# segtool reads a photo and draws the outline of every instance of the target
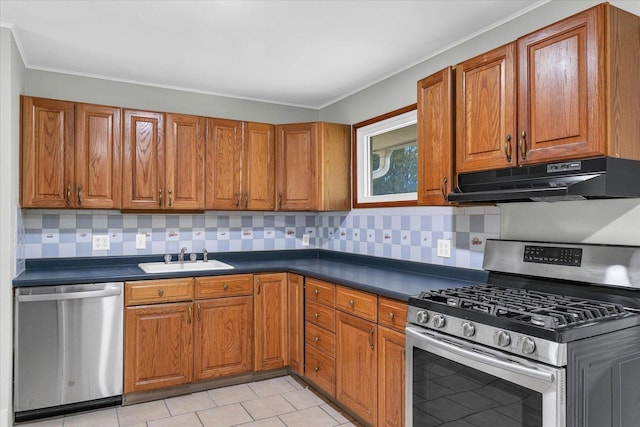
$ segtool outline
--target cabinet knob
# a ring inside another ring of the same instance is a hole
[[[226,292],[229,288],[229,285],[225,283],[224,285],[223,283],[223,288]]]
[[[164,289],[162,288],[161,287],[158,291],[158,294],[161,298],[164,294]]]
[[[391,320],[394,320],[395,316],[396,315],[392,312],[391,311],[388,315]]]
[[[320,314],[316,312],[315,314],[314,312],[314,316],[316,320],[318,319],[319,315]]]
[[[354,300],[350,299],[352,300],[349,300],[349,304],[351,308],[353,308],[355,303]]]
[[[314,291],[315,296],[317,297],[319,294],[319,290],[316,288]]]
[[[317,365],[314,369],[314,372],[318,372],[320,369]]]
[[[319,342],[320,338],[317,336],[316,335],[314,339],[316,343]]]

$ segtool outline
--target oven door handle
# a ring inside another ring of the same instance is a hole
[[[532,367],[523,366],[514,362],[504,361],[478,352],[472,351],[430,336],[407,327],[405,333],[413,335],[415,339],[426,342],[434,347],[441,349],[478,362],[506,370],[551,383],[555,383],[555,374],[548,372],[544,372]]]

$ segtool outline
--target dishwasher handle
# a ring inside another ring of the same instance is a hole
[[[17,295],[17,302],[30,302],[53,301],[71,300],[93,298],[101,298],[120,295],[122,291],[120,286],[110,286],[100,290],[79,291],[75,292],[59,293],[36,294],[30,295]]]

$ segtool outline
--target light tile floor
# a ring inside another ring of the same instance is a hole
[[[309,388],[290,376],[277,378],[221,388],[150,402],[112,408],[36,422],[18,424],[25,427],[220,427],[243,426],[268,427],[274,426],[306,427],[362,426],[349,415],[343,413]]]

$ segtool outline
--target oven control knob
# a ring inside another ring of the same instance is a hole
[[[418,311],[417,314],[417,322],[422,324],[426,324],[428,320],[429,316],[427,311]]]
[[[494,343],[501,347],[508,347],[511,342],[511,338],[510,336],[507,332],[503,331],[497,331],[494,336]]]
[[[471,337],[475,335],[475,326],[470,322],[464,322],[462,326],[463,334],[466,337]]]
[[[445,317],[441,314],[438,314],[433,317],[433,323],[434,327],[439,328],[443,328],[445,325],[446,321]]]
[[[522,339],[522,352],[525,354],[533,354],[536,348],[535,342],[530,338],[526,337]]]

